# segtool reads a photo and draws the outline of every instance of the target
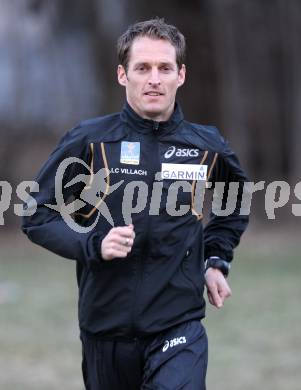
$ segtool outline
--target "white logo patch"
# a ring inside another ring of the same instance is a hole
[[[166,352],[168,348],[172,348],[176,346],[181,344],[185,344],[187,341],[185,336],[180,336],[182,337],[177,337],[170,340],[166,340],[162,349],[162,352]]]
[[[139,165],[140,161],[140,142],[132,142],[122,141],[121,143],[120,162],[124,164],[126,164]]]
[[[178,157],[198,157],[199,155],[199,150],[197,149],[181,148],[177,148],[174,146],[172,146],[168,148],[164,155],[164,158],[168,159],[174,155]]]
[[[161,179],[182,180],[192,180],[203,181],[207,179],[207,165],[193,164],[178,164],[162,163],[161,172]]]

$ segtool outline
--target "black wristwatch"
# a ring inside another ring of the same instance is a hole
[[[221,257],[214,256],[210,256],[205,262],[205,273],[209,267],[214,268],[215,268],[220,270],[226,278],[228,276],[229,272],[231,266],[229,262],[220,258]]]

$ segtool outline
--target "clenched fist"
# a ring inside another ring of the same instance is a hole
[[[125,258],[131,250],[132,248],[135,237],[134,227],[132,224],[127,226],[121,227],[112,228],[102,241],[101,246],[101,255],[103,259],[107,261],[111,260],[115,258]]]
[[[214,307],[221,308],[223,305],[225,300],[231,296],[231,290],[229,284],[220,270],[212,268],[208,268],[205,274],[205,280],[207,289],[207,293],[209,301]]]

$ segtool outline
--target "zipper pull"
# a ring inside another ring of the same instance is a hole
[[[154,121],[153,128],[156,132],[157,131],[159,127],[160,122],[158,122]]]

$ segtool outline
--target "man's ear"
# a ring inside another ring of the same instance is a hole
[[[179,71],[178,76],[178,87],[182,86],[184,84],[185,80],[186,72],[186,68],[185,64],[182,64],[182,66]]]
[[[127,77],[126,72],[123,66],[122,65],[118,65],[117,71],[118,81],[120,85],[125,86],[126,86],[127,81]]]

